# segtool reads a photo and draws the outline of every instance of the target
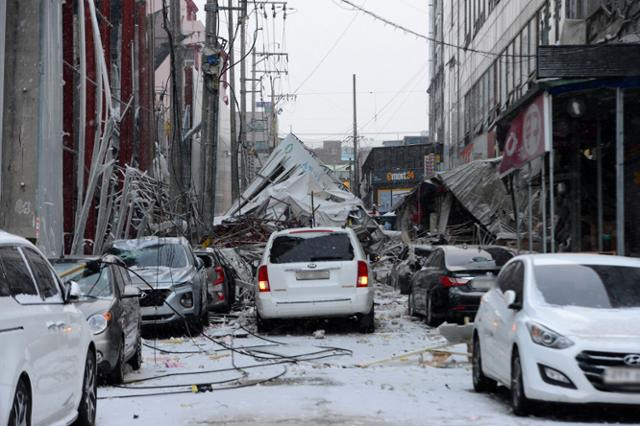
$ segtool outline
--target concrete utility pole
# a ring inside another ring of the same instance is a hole
[[[241,40],[240,85],[240,137],[239,144],[242,146],[243,150],[241,165],[241,184],[240,190],[243,190],[247,185],[247,140],[246,133],[247,129],[246,120],[247,116],[246,103],[246,34],[247,8],[247,0],[241,0],[240,22],[241,28]]]
[[[218,0],[208,0],[205,6],[206,16],[206,32],[205,45],[203,53],[203,72],[204,79],[202,123],[202,148],[200,164],[201,168],[201,178],[202,206],[203,218],[206,225],[204,231],[209,233],[212,229],[215,212],[218,136],[219,132],[218,120],[219,108],[219,73],[220,59],[217,38],[217,32]]]
[[[351,184],[352,193],[358,197],[360,197],[359,184],[358,161],[358,146],[357,123],[357,117],[356,94],[356,76],[357,75],[353,74],[353,173],[352,171],[353,178],[353,182]]]
[[[172,135],[170,147],[171,180],[172,194],[175,198],[185,194],[188,189],[188,181],[185,180],[186,170],[185,168],[186,164],[182,140],[182,134],[183,76],[183,58],[181,44],[181,19],[180,0],[171,0],[170,15],[170,28],[165,28],[170,35],[171,51],[171,84],[172,88],[171,95],[171,130]],[[186,211],[186,203],[178,202],[177,207],[178,211]],[[163,8],[165,5],[164,0],[163,1]]]
[[[234,37],[233,0],[228,0],[228,9],[229,57],[229,70],[230,74],[229,81],[230,105],[231,147],[231,181],[232,199],[236,201],[239,197],[239,187],[238,152],[239,154],[238,145],[236,116],[237,112],[236,108],[235,85],[235,72]]]

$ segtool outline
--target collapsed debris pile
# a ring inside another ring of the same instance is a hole
[[[208,244],[225,247],[236,247],[240,245],[265,243],[273,231],[289,228],[311,226],[352,227],[366,248],[387,239],[375,221],[369,217],[361,200],[352,194],[330,170],[295,135],[291,134],[284,139],[267,160],[255,179],[224,216],[216,219],[216,224],[211,235],[206,238]]]

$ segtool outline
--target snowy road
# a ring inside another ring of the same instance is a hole
[[[205,337],[146,340],[143,368],[138,372],[130,372],[125,380],[131,381],[168,374],[172,376],[132,383],[128,388],[101,387],[99,394],[98,425],[302,425],[507,425],[590,424],[604,422],[640,423],[640,414],[635,412],[620,414],[614,409],[607,412],[600,409],[570,409],[566,407],[547,407],[552,416],[517,418],[510,413],[506,391],[491,395],[476,394],[472,390],[469,364],[464,356],[456,355],[447,359],[428,354],[380,363],[363,368],[363,364],[443,344],[445,340],[421,321],[406,316],[406,298],[389,289],[378,289],[376,299],[377,331],[369,336],[353,332],[345,323],[313,324],[299,329],[285,328],[266,337],[281,344],[265,341],[240,329],[238,325],[245,325],[249,331],[255,331],[251,311],[224,325],[212,325],[205,332],[212,337],[235,333],[239,337],[218,339],[242,352],[251,351],[251,355],[230,352]],[[210,383],[212,391],[193,393],[191,384]],[[313,338],[313,331],[326,327],[326,336],[322,339]],[[466,352],[466,345],[457,345],[450,350]],[[295,358],[297,363],[285,362]]]

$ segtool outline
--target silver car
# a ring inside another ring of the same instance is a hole
[[[195,256],[189,242],[184,237],[160,237],[152,236],[139,239],[119,240],[112,242],[107,252],[119,256],[127,264],[132,283],[141,290],[140,304],[142,308],[142,322],[144,326],[163,326],[173,324],[182,324],[186,320],[189,327],[197,331],[208,324],[207,293],[207,279],[203,261]]]
[[[140,292],[137,287],[133,286],[121,260],[114,256],[107,255],[102,258],[72,257],[50,260],[56,271],[64,283],[71,286],[70,299],[84,314],[94,335],[98,368],[100,374],[114,384],[121,383],[124,379],[126,364],[130,364],[134,370],[138,370],[142,364],[141,311],[139,302]]]

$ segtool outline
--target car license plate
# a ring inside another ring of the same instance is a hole
[[[606,384],[623,385],[627,384],[632,385],[640,384],[640,368],[618,368],[612,367],[606,369],[603,379]]]
[[[330,278],[330,274],[328,270],[320,270],[316,271],[296,271],[296,280],[311,280],[328,279]]]

